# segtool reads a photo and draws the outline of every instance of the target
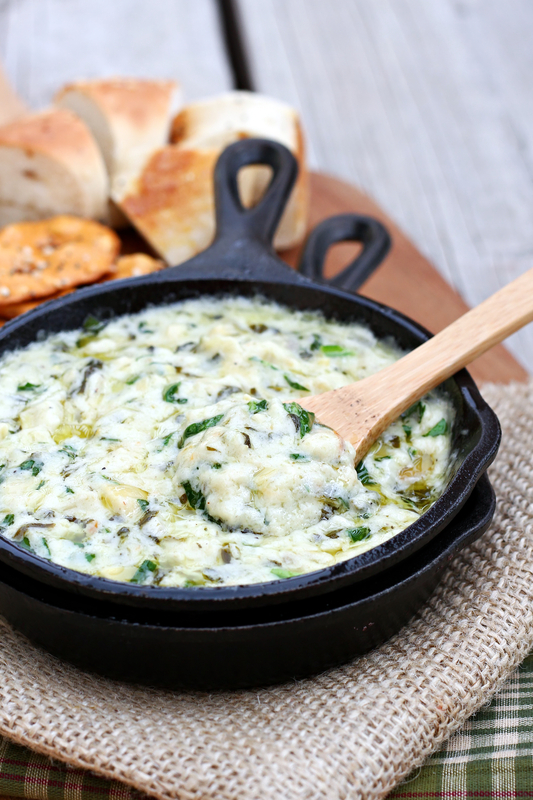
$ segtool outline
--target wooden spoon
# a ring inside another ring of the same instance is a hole
[[[364,457],[373,443],[390,424],[425,394],[498,343],[533,320],[533,268],[497,292],[481,304],[465,314],[439,333],[394,363],[377,373],[358,382],[313,397],[303,398],[299,401],[304,408],[315,413],[321,422],[331,427],[356,447],[356,464]]]

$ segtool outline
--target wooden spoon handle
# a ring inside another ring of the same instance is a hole
[[[327,395],[310,398],[302,403],[355,445],[358,455],[365,454],[371,443],[402,413],[426,393],[495,345],[533,320],[533,268],[497,292],[478,306],[468,312],[432,338],[383,370],[359,382],[328,393],[331,398],[331,415],[324,404]]]

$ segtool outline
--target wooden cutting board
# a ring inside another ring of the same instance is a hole
[[[372,200],[354,187],[335,178],[319,173],[311,173],[311,195],[310,228],[329,216],[342,213],[355,212],[376,217],[385,225],[391,234],[393,245],[387,258],[361,289],[360,293],[399,310],[435,333],[442,329],[468,310],[468,306],[402,232]],[[527,380],[528,373],[503,346],[499,345],[475,361],[469,369],[476,381],[508,383],[514,380],[523,382]],[[333,276],[353,258],[355,245],[337,245],[332,249],[326,265],[326,276]],[[298,262],[300,247],[281,254],[284,259],[293,266]]]

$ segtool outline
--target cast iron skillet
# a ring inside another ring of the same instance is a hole
[[[393,337],[404,349],[411,349],[430,337],[425,329],[391,308],[330,286],[317,284],[288,268],[274,253],[271,242],[298,170],[293,155],[279,143],[250,139],[233,144],[223,152],[216,166],[215,181],[217,233],[213,246],[184,264],[151,275],[87,288],[51,302],[10,322],[0,332],[0,353],[29,344],[47,333],[77,329],[90,314],[104,320],[120,314],[133,313],[152,306],[208,295],[261,295],[296,309],[318,309],[330,318],[367,323],[378,337]],[[428,543],[447,526],[463,506],[481,476],[496,455],[500,439],[499,421],[480,395],[468,373],[464,369],[444,384],[456,410],[454,475],[442,496],[422,517],[392,539],[356,557],[327,568],[292,578],[245,586],[175,589],[136,585],[85,575],[41,559],[0,536],[0,560],[34,579],[63,590],[130,605],[160,610],[223,611],[292,602],[335,591],[388,569]],[[250,211],[243,208],[238,197],[237,174],[240,168],[252,164],[270,164],[274,175],[262,201]],[[316,273],[314,251],[313,240],[303,260],[305,271]],[[368,233],[367,250],[375,245],[375,237]]]
[[[379,574],[328,594],[281,605],[216,613],[161,612],[119,605],[65,592],[30,578],[0,562],[0,614],[35,643],[82,668],[116,679],[177,688],[212,690],[241,688],[271,684],[308,676],[345,662],[378,646],[401,628],[431,595],[452,558],[487,529],[495,510],[495,498],[487,476],[483,475],[462,510],[440,534],[410,557]]]

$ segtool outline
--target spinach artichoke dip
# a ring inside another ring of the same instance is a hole
[[[212,298],[190,300],[103,322],[89,316],[82,330],[56,334],[0,358],[0,534],[39,556],[78,571],[120,581],[178,587],[247,584],[291,577],[332,565],[381,544],[416,520],[442,494],[449,476],[453,409],[445,395],[434,391],[391,425],[360,464],[354,465],[354,448],[298,405],[299,398],[333,389],[380,370],[402,354],[393,342],[378,341],[366,326],[328,321],[318,312],[298,312],[259,298]]]

